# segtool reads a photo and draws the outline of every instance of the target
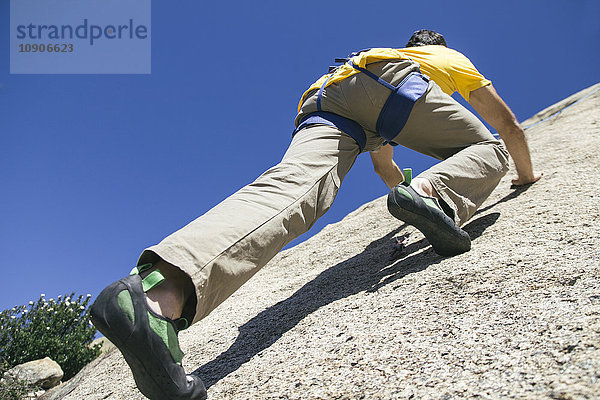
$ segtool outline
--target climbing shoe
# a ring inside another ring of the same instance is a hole
[[[183,354],[179,347],[177,335],[180,330],[187,328],[187,321],[183,318],[172,320],[161,316],[150,310],[147,304],[145,293],[165,280],[164,276],[157,269],[143,277],[139,276],[152,268],[152,264],[146,264],[133,269],[131,275],[112,284],[102,291],[91,307],[90,312],[91,320],[98,330],[108,338],[122,353],[131,370],[138,389],[148,398],[154,400],[206,400],[206,389],[200,378],[191,374],[187,376],[181,364]]]
[[[392,189],[388,195],[387,201],[388,209],[393,216],[406,223],[413,226],[423,233],[432,246],[436,253],[443,256],[454,256],[469,251],[471,247],[471,241],[469,236],[466,232],[459,228],[451,218],[442,211],[442,208],[436,198],[426,196],[422,196],[415,192],[413,188],[406,184],[400,184]]]

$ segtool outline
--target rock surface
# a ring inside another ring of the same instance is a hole
[[[96,339],[90,343],[90,347],[93,347],[97,345],[100,345],[102,355],[103,354],[113,351],[117,347],[112,343],[105,337],[101,337],[97,339]]]
[[[209,388],[209,399],[523,399],[598,399],[600,390],[600,192],[597,175],[600,170],[600,84],[555,108],[563,112],[526,130],[536,167],[545,173],[543,180],[527,188],[510,189],[510,172],[465,228],[473,238],[472,251],[449,259],[436,255],[417,230],[402,225],[387,213],[384,196],[366,204],[340,222],[328,226],[307,241],[280,254],[209,317],[181,334],[182,347],[187,354],[183,365],[190,371],[197,371]],[[89,366],[61,391],[49,391],[43,399],[142,399],[120,352],[112,352]],[[391,261],[392,237],[409,233],[409,243],[402,257]],[[527,126],[545,119],[538,116],[522,125]]]
[[[18,365],[7,371],[5,374],[13,378],[21,380],[32,386],[39,386],[45,389],[49,389],[59,384],[64,374],[59,364],[48,357],[47,358],[32,361]]]

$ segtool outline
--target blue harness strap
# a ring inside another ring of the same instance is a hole
[[[368,76],[375,80],[392,91],[396,89],[396,87],[392,85],[375,74],[365,68],[363,68],[357,65],[351,60],[350,59],[349,63],[353,68],[364,73]]]
[[[397,145],[391,140],[398,135],[405,125],[409,117],[415,103],[425,92],[429,85],[429,79],[419,72],[411,72],[396,86],[394,86],[380,77],[365,68],[359,67],[350,59],[349,64],[355,69],[362,72],[382,85],[391,90],[391,92],[378,117],[376,125],[376,132],[390,144]]]
[[[321,106],[322,96],[323,92],[329,81],[333,76],[334,75],[332,72],[331,74],[327,79],[321,86],[319,89],[317,99],[317,108],[319,112],[322,111],[322,104]]]
[[[325,125],[332,126],[349,135],[356,141],[360,148],[361,153],[366,145],[366,135],[360,124],[352,120],[333,113],[320,111],[306,115],[301,121],[298,126],[293,132],[292,137],[303,128],[313,125]]]
[[[379,135],[387,141],[393,144],[392,140],[399,134],[404,127],[410,115],[415,103],[427,91],[429,84],[429,80],[419,72],[411,72],[392,92],[386,101],[379,115],[376,125],[376,130]]]

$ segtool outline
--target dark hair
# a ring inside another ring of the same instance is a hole
[[[436,32],[429,30],[425,29],[421,29],[413,33],[413,34],[408,42],[405,47],[410,47],[432,45],[438,45],[447,46],[444,37],[440,34]]]

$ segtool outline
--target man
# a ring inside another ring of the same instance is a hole
[[[415,32],[406,45],[406,48],[421,46],[441,46],[445,48],[431,47],[428,51],[422,48],[411,56],[420,64],[422,72],[430,76],[449,96],[458,91],[489,124],[498,131],[515,163],[518,176],[511,181],[515,186],[530,184],[540,179],[542,174],[534,173],[524,133],[512,112],[496,92],[490,81],[484,78],[464,55],[447,48],[445,40],[441,34],[425,29]],[[403,174],[393,160],[393,146],[385,145],[379,150],[371,152],[371,157],[376,171],[390,189],[403,181]],[[429,195],[436,195],[429,182],[425,182],[421,179],[416,179],[412,184]]]
[[[523,185],[533,183],[541,178],[541,174],[533,171],[529,150],[524,133],[512,112],[496,92],[490,81],[483,77],[466,57],[459,52],[447,48],[445,40],[441,34],[428,30],[421,30],[414,33],[403,52],[406,56],[418,62],[422,72],[431,77],[446,94],[450,95],[458,91],[492,127],[496,129],[514,160],[518,176],[511,181],[515,185]],[[442,210],[459,225],[465,223],[487,197],[493,188],[485,185],[494,184],[490,179],[483,179],[484,187],[482,193],[476,195],[471,192],[471,196],[463,196],[460,188],[456,192],[446,184],[445,180],[454,184],[465,177],[461,173],[455,174],[456,170],[465,168],[459,163],[452,166],[441,164],[422,174],[412,182],[409,188],[400,187],[389,193],[388,204],[391,213],[398,218],[417,227],[427,238],[438,253],[444,255],[454,255],[459,248],[467,251],[470,247],[470,240],[467,234],[449,221],[445,223],[445,229],[441,229],[439,224],[430,224],[431,213],[437,213],[440,220],[445,218],[436,208]],[[393,148],[388,144],[370,153],[375,170],[390,189],[404,181],[402,173],[393,160]],[[406,212],[406,197],[415,197],[415,193],[435,206],[434,208],[420,202],[420,215]],[[446,145],[441,148],[424,150],[412,147],[416,150],[440,159],[445,159]],[[482,140],[488,133],[482,125],[476,129],[482,133]],[[456,146],[453,151],[458,151],[460,147],[457,141],[449,146]],[[465,184],[474,185],[474,181],[470,179]],[[457,135],[451,134],[451,143]],[[405,141],[404,145],[411,147]],[[450,242],[450,249],[446,248]]]
[[[436,252],[443,255],[459,254],[470,249],[470,237],[457,226],[465,222],[491,192],[508,169],[508,155],[502,144],[489,133],[480,121],[419,72],[419,64],[407,55],[406,49],[373,49],[353,54],[341,65],[320,79],[305,92],[300,101],[293,140],[280,163],[191,223],[143,252],[131,275],[112,284],[102,291],[91,308],[92,320],[98,329],[119,348],[132,370],[137,386],[143,394],[152,399],[205,399],[206,391],[199,377],[186,374],[181,365],[182,354],[177,341],[177,332],[202,319],[251,277],[291,240],[308,230],[330,207],[343,180],[359,153],[376,150],[386,143],[400,144],[444,160],[415,179],[417,186],[398,185],[389,193],[388,204],[392,214],[415,226],[425,234]],[[519,172],[520,183],[536,179],[524,169]],[[515,154],[529,153],[518,141],[512,143]],[[389,165],[385,149],[373,158]],[[393,172],[383,172],[385,179],[401,181]]]

